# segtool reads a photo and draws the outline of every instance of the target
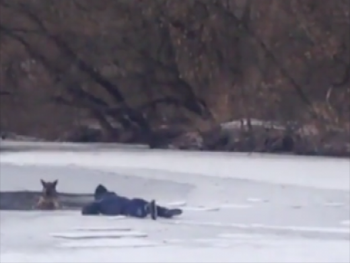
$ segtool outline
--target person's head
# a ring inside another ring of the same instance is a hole
[[[108,193],[108,190],[104,185],[100,184],[96,187],[94,195],[95,200],[97,200],[101,199],[104,195]]]

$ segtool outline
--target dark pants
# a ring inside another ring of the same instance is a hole
[[[125,207],[122,212],[123,212],[124,215],[129,216],[143,218],[148,216],[149,214],[149,203],[142,199],[136,198],[135,199],[131,199],[125,206]]]

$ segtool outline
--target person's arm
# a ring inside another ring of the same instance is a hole
[[[96,215],[100,214],[100,207],[99,202],[93,202],[91,203],[90,203],[86,205],[82,208],[82,215]]]

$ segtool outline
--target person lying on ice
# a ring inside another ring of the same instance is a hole
[[[154,200],[150,202],[140,198],[136,198],[130,199],[126,197],[117,195],[116,193],[108,191],[106,187],[102,185],[98,185],[95,190],[94,196],[95,200],[82,208],[82,215],[100,215],[98,214],[114,216],[121,215],[134,217],[141,218],[145,218],[149,216],[156,221],[157,217],[170,218],[182,214],[182,209],[171,209],[156,205],[156,203]]]

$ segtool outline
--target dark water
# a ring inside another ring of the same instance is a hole
[[[33,206],[35,205],[39,198],[42,192],[28,191],[4,191],[0,193],[0,210],[34,210]],[[81,194],[75,194],[59,193],[59,201],[61,205],[61,210],[79,210],[87,203],[93,201],[93,195]]]

